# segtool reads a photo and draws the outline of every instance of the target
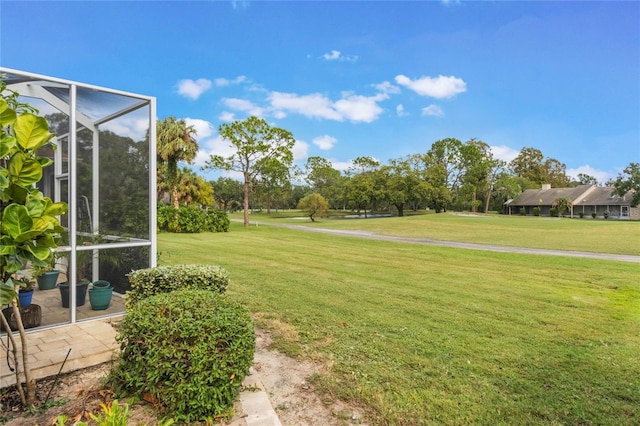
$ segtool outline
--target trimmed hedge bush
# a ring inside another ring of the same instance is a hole
[[[255,347],[255,333],[249,312],[239,304],[230,300],[224,295],[202,290],[180,290],[147,298],[135,305],[122,320],[116,340],[120,345],[120,359],[110,374],[108,383],[113,386],[119,396],[132,395],[151,397],[157,404],[163,414],[184,422],[203,421],[220,416],[230,416],[242,382],[252,364]]]
[[[191,206],[175,209],[171,206],[165,205],[158,206],[157,219],[159,230],[164,231],[178,233],[222,232],[228,232],[230,223],[226,212],[211,209],[206,211],[200,208]]]
[[[158,294],[187,289],[207,290],[222,294],[226,291],[230,281],[228,272],[219,266],[209,265],[173,265],[171,266],[162,266],[137,270],[132,272],[128,275],[131,288],[126,294],[126,303],[127,309],[142,299]]]

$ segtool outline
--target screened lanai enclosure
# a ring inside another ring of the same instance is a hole
[[[121,296],[129,287],[127,274],[133,270],[155,266],[156,258],[156,203],[155,199],[156,163],[155,98],[1,67],[0,73],[8,88],[20,94],[20,102],[27,103],[38,110],[38,114],[46,118],[54,136],[53,147],[45,146],[39,156],[51,158],[54,165],[46,167],[38,188],[53,200],[67,202],[70,210],[59,220],[66,230],[56,252],[56,269],[62,271],[57,281],[69,283],[69,308],[63,308],[58,290],[35,290],[34,302],[42,306],[42,326],[78,321],[85,318],[107,315],[124,311]],[[108,280],[113,287],[114,297],[108,310],[91,311],[88,295],[81,299],[82,293],[87,289],[77,285],[83,281]]]

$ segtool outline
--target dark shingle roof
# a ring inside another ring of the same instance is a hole
[[[633,191],[629,191],[622,197],[613,194],[615,188],[609,187],[598,187],[590,185],[580,185],[573,188],[563,188],[533,189],[525,190],[517,199],[506,203],[512,206],[548,206],[552,205],[554,200],[561,197],[565,197],[573,201],[574,206],[585,205],[630,205],[633,195]]]
[[[613,194],[615,188],[609,187],[597,187],[585,194],[585,197],[578,201],[575,205],[629,205],[632,199],[633,195],[632,191],[627,192],[623,197],[618,196]]]
[[[591,185],[579,185],[580,186],[570,188],[531,189],[526,190],[516,199],[509,205],[514,206],[529,206],[552,205],[554,200],[561,197],[565,197],[570,199],[575,200],[582,195],[592,187]]]

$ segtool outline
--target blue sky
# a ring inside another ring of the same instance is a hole
[[[294,154],[299,165],[315,154],[331,160],[335,167],[344,170],[355,157],[369,155],[383,162],[410,154],[426,152],[434,141],[452,136],[464,142],[475,137],[491,145],[495,155],[509,161],[525,146],[540,149],[544,155],[565,162],[568,174],[587,173],[603,181],[616,176],[629,162],[640,162],[640,2],[586,2],[344,1],[311,2],[221,1],[16,2],[0,1],[0,66],[157,97],[158,117],[174,116],[186,119],[197,128],[201,153],[197,160],[201,165],[211,152],[223,155],[229,150],[216,134],[219,124],[256,115],[292,132],[297,141]],[[215,174],[200,173],[211,179]]]

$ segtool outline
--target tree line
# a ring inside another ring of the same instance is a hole
[[[159,199],[165,198],[175,207],[192,203],[228,210],[244,210],[247,225],[249,209],[283,209],[296,208],[304,197],[314,193],[320,195],[329,208],[362,212],[389,212],[402,216],[409,210],[414,211],[429,209],[439,212],[450,210],[479,212],[501,211],[504,202],[519,195],[525,190],[549,184],[553,187],[566,187],[598,183],[595,177],[583,173],[573,180],[566,175],[566,165],[559,160],[545,156],[538,148],[526,147],[509,163],[496,158],[487,143],[474,138],[464,142],[454,138],[446,138],[433,142],[427,151],[389,160],[385,164],[370,156],[357,157],[347,170],[339,171],[328,159],[318,156],[309,157],[302,170],[294,165],[292,151],[295,141],[290,131],[268,125],[265,120],[253,117],[220,126],[219,134],[232,145],[234,152],[230,156],[211,155],[202,170],[234,171],[242,176],[241,182],[225,176],[208,182],[187,167],[177,168],[178,161],[192,162],[198,150],[194,128],[181,121],[171,117],[158,123]],[[631,163],[617,179],[605,183],[623,192],[635,188],[637,196],[640,176],[638,163]]]

